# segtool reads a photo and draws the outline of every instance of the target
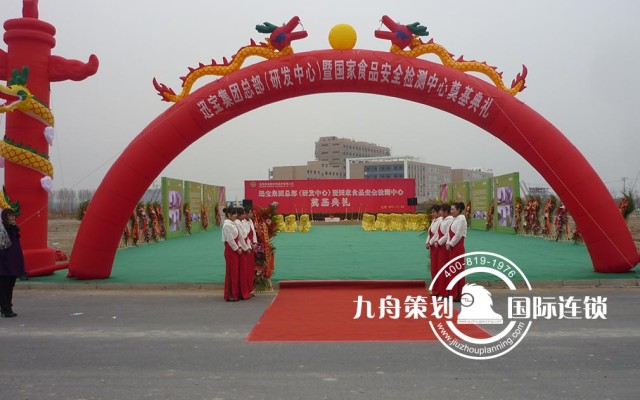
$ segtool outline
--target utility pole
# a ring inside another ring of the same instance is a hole
[[[626,193],[626,180],[629,178],[625,177],[622,177],[621,179],[623,183],[623,194]]]

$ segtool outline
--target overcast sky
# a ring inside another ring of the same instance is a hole
[[[188,67],[232,56],[251,39],[262,42],[266,35],[256,32],[254,26],[265,21],[280,25],[298,14],[310,37],[292,43],[296,53],[329,48],[328,32],[337,23],[349,23],[358,33],[356,48],[387,51],[391,43],[373,37],[383,14],[405,24],[418,21],[427,27],[432,38],[456,56],[487,62],[502,71],[508,86],[524,64],[528,67],[527,88],[517,96],[561,130],[586,157],[610,190],[621,191],[623,177],[627,177],[627,188],[634,185],[640,171],[640,114],[638,107],[640,51],[640,2],[583,0],[489,1],[304,1],[120,0],[98,1],[76,0],[40,0],[40,18],[57,27],[55,55],[86,61],[91,53],[98,55],[101,64],[97,74],[81,82],[52,83],[51,105],[56,119],[56,142],[49,153],[56,172],[54,187],[96,188],[116,158],[136,135],[171,104],[161,101],[151,82],[154,77],[177,92]],[[192,145],[166,168],[162,176],[227,186],[227,200],[242,199],[244,179],[268,179],[268,168],[278,165],[301,165],[314,158],[314,142],[321,136],[347,137],[391,147],[393,155],[419,156],[421,161],[461,168],[490,168],[497,175],[518,171],[529,186],[547,185],[542,178],[524,159],[487,132],[445,112],[403,100],[365,94],[323,94],[287,100],[252,111],[221,126]],[[0,21],[21,17],[22,0],[1,0]],[[5,131],[5,117],[0,113],[0,131]],[[434,55],[422,57],[436,62]],[[454,139],[460,146],[450,146]]]

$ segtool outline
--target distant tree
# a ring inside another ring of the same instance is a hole
[[[77,205],[77,196],[75,190],[66,188],[64,188],[54,191],[55,201],[58,206],[58,211],[63,215],[69,215],[75,212]]]
[[[95,190],[87,189],[82,189],[77,191],[77,199],[79,203],[88,202],[92,198],[95,193]]]

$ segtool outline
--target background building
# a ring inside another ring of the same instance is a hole
[[[313,179],[344,179],[345,177],[344,168],[334,166],[322,161],[309,161],[306,165],[296,166],[277,166],[269,170],[269,179],[272,180]]]
[[[303,165],[299,166],[276,166],[269,170],[269,180],[291,180],[308,179],[307,169],[308,171],[307,165]]]
[[[397,157],[390,156],[386,157],[366,157],[362,158],[348,159],[346,165],[348,179],[373,179],[396,178],[415,178],[416,194],[419,203],[428,200],[436,200],[439,196],[439,190],[440,184],[446,183],[451,181],[451,167],[420,162],[418,158],[409,156]]]
[[[470,181],[468,182],[484,179],[493,178],[493,174],[492,170],[488,169],[471,169],[457,168],[455,169],[451,169],[451,178],[450,182],[457,182]]]
[[[440,185],[446,183],[469,181],[492,178],[493,174],[492,170],[475,168],[470,169],[458,168],[421,162],[418,158],[409,156],[391,156],[390,148],[367,142],[333,136],[325,136],[318,139],[315,143],[315,161],[308,161],[306,165],[290,166],[276,166],[269,170],[269,180],[276,180],[343,179],[374,179],[397,178],[415,178],[417,202],[440,199]]]
[[[309,161],[306,165],[298,166],[283,166],[273,167],[269,172],[269,179],[275,180],[288,179],[342,179],[346,178],[346,158],[390,156],[390,148],[377,145],[377,144],[345,138],[339,138],[335,136],[320,137],[315,144],[315,161]]]
[[[325,163],[331,168],[335,168],[334,172],[338,172],[339,176],[334,176],[331,178],[346,178],[346,159],[351,158],[375,157],[390,156],[390,148],[377,145],[377,144],[333,136],[321,137],[315,144],[315,160]]]

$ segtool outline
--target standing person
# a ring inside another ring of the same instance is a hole
[[[432,283],[439,269],[438,264],[437,248],[435,244],[438,238],[438,230],[443,219],[440,213],[441,206],[436,204],[431,209],[431,223],[428,230],[428,234],[426,242],[426,247],[429,251],[430,259],[430,268]],[[437,291],[435,285],[431,294],[437,296]]]
[[[13,291],[17,277],[25,276],[24,259],[19,238],[20,238],[19,228],[16,224],[16,217],[15,212],[11,209],[3,209],[1,213],[0,236],[0,313],[2,317],[16,317],[17,315],[12,308]]]
[[[449,253],[446,249],[446,245],[449,228],[454,218],[450,215],[451,207],[449,204],[443,204],[440,210],[440,214],[443,219],[440,224],[438,230],[438,237],[435,242],[437,257],[437,267],[436,274],[445,266],[450,259],[449,257]],[[436,286],[434,286],[434,291],[436,296],[446,296],[446,282],[444,272],[443,272],[436,282]]]
[[[465,250],[464,243],[467,232],[467,224],[465,216],[463,212],[465,208],[464,203],[454,203],[451,208],[451,214],[453,215],[454,219],[450,226],[447,238],[446,248],[450,254],[450,260],[464,254]],[[455,284],[448,294],[457,302],[459,302],[465,282],[464,277]],[[447,279],[447,284],[457,275],[465,269],[464,259],[460,259],[461,269],[456,268],[454,273]]]
[[[239,245],[242,251],[239,263],[239,272],[240,276],[239,280],[240,290],[240,298],[246,300],[251,297],[251,291],[248,284],[248,274],[252,276],[249,272],[249,268],[253,269],[253,264],[249,267],[251,248],[247,241],[248,235],[248,224],[246,220],[247,216],[246,212],[244,208],[238,208],[238,218],[235,222],[239,232]]]
[[[249,255],[248,269],[247,274],[248,285],[251,295],[255,294],[254,293],[255,261],[255,252],[257,248],[257,234],[255,229],[254,218],[253,210],[250,208],[246,208],[248,232],[247,241],[251,248]]]
[[[238,216],[236,208],[229,207],[222,209],[226,216],[222,230],[222,239],[225,248],[224,253],[226,268],[224,295],[224,299],[228,301],[234,302],[238,300],[240,295],[240,270],[239,272],[242,250],[239,245],[240,235],[238,228],[235,222]]]

